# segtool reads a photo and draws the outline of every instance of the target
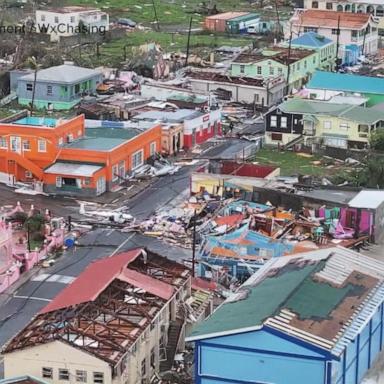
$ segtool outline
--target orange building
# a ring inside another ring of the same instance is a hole
[[[43,181],[45,191],[49,193],[82,195],[86,196],[99,195],[106,191],[112,190],[121,183],[129,172],[141,166],[152,155],[161,149],[161,138],[162,134],[161,125],[155,124],[146,130],[132,129],[119,129],[101,128],[85,130],[84,125],[84,115],[66,121],[62,121],[48,118],[27,117],[8,123],[0,123],[0,181]]]

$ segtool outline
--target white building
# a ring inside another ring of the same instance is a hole
[[[107,13],[95,8],[90,8],[78,6],[70,6],[60,8],[36,11],[36,31],[39,33],[46,33],[50,35],[52,41],[58,41],[62,37],[75,35],[79,33],[94,34],[99,34],[103,35],[109,28],[109,16]]]
[[[306,32],[314,32],[331,39],[336,42],[338,38],[338,27],[340,31],[339,38],[340,49],[349,46],[356,46],[361,54],[376,54],[378,49],[378,23],[371,14],[355,13],[343,13],[335,11],[311,9],[297,9],[294,14],[285,33],[288,39],[292,31],[294,37]]]
[[[334,10],[340,12],[365,13],[369,13],[378,18],[379,22],[379,35],[384,35],[384,2],[381,0],[373,0],[369,1],[365,0],[341,0],[304,0],[304,8],[309,9],[330,10]]]

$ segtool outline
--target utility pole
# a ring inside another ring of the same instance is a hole
[[[284,94],[288,95],[289,93],[289,89],[290,71],[290,64],[289,59],[290,61],[291,50],[292,34],[293,34],[292,30],[292,26],[291,26],[288,49],[286,62],[287,66],[287,76],[286,83],[287,81],[286,88],[286,93]]]
[[[335,67],[335,71],[337,72],[339,68],[339,60],[338,56],[339,52],[339,48],[340,42],[339,43],[340,37],[340,16],[338,16],[337,33],[336,51],[336,57],[335,62],[336,66]]]
[[[27,239],[28,251],[31,252],[30,236],[30,226],[28,220],[27,223]]]
[[[152,1],[154,12],[157,28],[156,27],[157,31],[160,31],[159,19],[158,18],[157,11],[155,3],[155,0],[152,0]]]
[[[368,26],[365,28],[363,40],[362,51],[362,55],[366,54],[365,53],[365,50],[366,36],[368,32],[369,25],[368,23]]]
[[[276,37],[277,41],[280,37],[281,30],[280,19],[278,7],[278,0],[275,0],[276,19],[277,23]]]
[[[193,221],[193,235],[192,254],[192,277],[195,277],[195,262],[196,244],[196,218],[197,214],[196,213],[196,209],[194,210]]]
[[[192,22],[193,20],[191,15],[189,26],[187,42],[187,46],[186,55],[185,66],[188,66],[188,61],[190,49],[190,40],[191,34]]]

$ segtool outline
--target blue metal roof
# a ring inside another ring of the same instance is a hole
[[[309,47],[307,48],[320,48],[334,42],[330,39],[325,37],[318,34],[314,32],[308,32],[296,38],[292,39],[291,44],[293,46],[297,45]]]
[[[373,77],[350,74],[333,73],[333,72],[316,71],[307,86],[310,89],[323,89],[339,91],[346,91],[360,93],[379,94],[384,95],[384,78]]]

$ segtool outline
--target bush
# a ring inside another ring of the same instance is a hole
[[[373,149],[379,151],[384,151],[384,130],[379,130],[372,134],[370,140],[370,144]]]

